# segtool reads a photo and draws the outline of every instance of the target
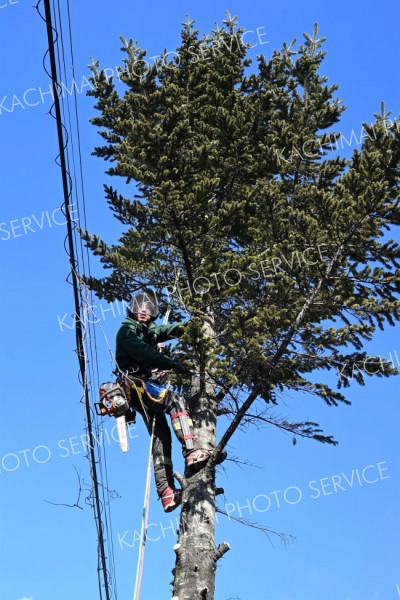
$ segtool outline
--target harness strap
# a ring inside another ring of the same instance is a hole
[[[125,375],[124,380],[128,388],[129,387],[134,387],[138,398],[143,410],[146,419],[148,424],[150,424],[150,419],[146,408],[142,400],[142,396],[145,390],[145,384],[143,380],[137,377],[130,375]],[[136,385],[135,380],[139,382],[140,386]]]
[[[180,411],[182,412],[177,412],[170,415],[171,420],[173,420],[181,416],[189,415],[187,411]]]

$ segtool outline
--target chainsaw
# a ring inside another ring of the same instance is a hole
[[[134,422],[135,414],[131,412],[125,389],[120,383],[107,382],[100,385],[100,402],[95,403],[96,413],[100,416],[108,415],[116,418],[117,428],[120,447],[123,452],[128,452],[127,422]]]

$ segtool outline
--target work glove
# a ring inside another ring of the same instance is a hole
[[[173,361],[172,370],[179,374],[183,374],[187,375],[191,374],[191,372],[189,368],[185,365],[175,360]]]

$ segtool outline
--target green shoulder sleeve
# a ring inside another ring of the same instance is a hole
[[[189,321],[185,321],[183,322],[177,323],[169,325],[159,325],[155,327],[155,331],[157,336],[157,342],[163,342],[175,338],[179,338],[183,334],[185,326]]]

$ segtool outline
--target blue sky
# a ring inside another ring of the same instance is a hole
[[[96,564],[96,536],[91,511],[81,496],[83,510],[52,505],[47,502],[75,504],[78,492],[75,467],[87,483],[89,476],[84,452],[83,417],[74,346],[72,288],[65,280],[69,267],[63,245],[66,230],[59,208],[62,202],[61,175],[53,160],[57,154],[56,123],[46,114],[50,107],[49,81],[41,65],[47,39],[44,25],[28,0],[3,0],[0,4],[0,25],[3,44],[0,102],[2,200],[0,234],[3,272],[2,317],[3,391],[0,458],[1,502],[1,598],[7,600],[60,600],[97,597]],[[216,600],[393,600],[400,597],[399,547],[398,378],[369,380],[364,389],[352,384],[348,392],[352,407],[327,408],[312,397],[286,395],[275,413],[292,418],[317,421],[341,443],[335,448],[301,440],[293,447],[290,438],[271,428],[236,434],[229,451],[262,467],[241,469],[229,463],[217,481],[226,491],[220,503],[231,516],[250,518],[273,530],[293,535],[297,540],[285,546],[272,535],[271,542],[259,532],[219,516],[216,541],[228,540],[232,549],[218,565]],[[367,0],[254,2],[206,0],[198,4],[182,1],[80,3],[71,1],[77,85],[80,92],[90,56],[100,60],[104,68],[115,69],[121,60],[119,35],[135,38],[153,57],[165,48],[172,51],[179,42],[180,23],[188,12],[205,33],[230,10],[248,32],[248,41],[256,45],[248,55],[265,54],[309,30],[318,20],[328,53],[321,71],[341,86],[338,93],[347,107],[340,125],[347,139],[379,110],[381,99],[394,114],[399,114],[398,40],[399,4],[396,0],[373,2]],[[138,543],[134,535],[140,524],[148,439],[141,422],[131,430],[131,451],[123,456],[112,437],[114,422],[108,422],[101,446],[107,456],[109,487],[119,493],[111,502],[112,530],[119,599],[132,597]],[[79,92],[78,99],[89,228],[112,242],[121,230],[103,200],[104,164],[89,154],[99,141],[88,119],[94,114],[92,100]],[[164,515],[152,489],[150,540],[147,549],[141,600],[169,598],[176,514]],[[379,332],[368,350],[398,364],[400,349],[395,329]],[[123,312],[122,304],[97,303],[96,311],[111,347]],[[110,378],[111,362],[105,338],[99,329],[97,341],[102,380]],[[178,451],[175,464],[182,469]],[[353,148],[345,147],[343,153],[349,155]]]

